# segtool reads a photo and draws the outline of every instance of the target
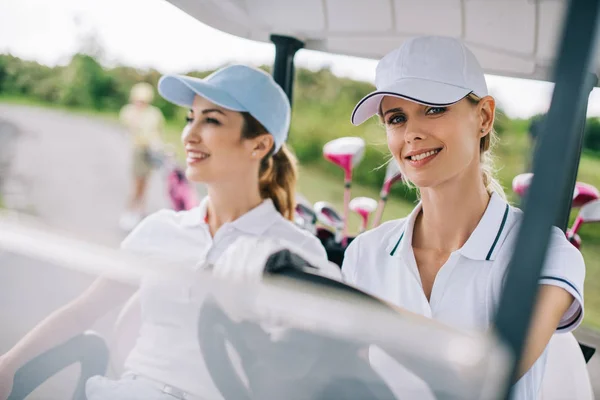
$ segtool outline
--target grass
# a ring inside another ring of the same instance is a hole
[[[496,152],[498,176],[511,202],[518,205],[518,198],[511,192],[511,183],[514,176],[525,171],[529,148],[527,132],[527,121],[514,120],[502,137]],[[582,252],[586,262],[587,272],[585,286],[585,294],[586,310],[584,324],[591,328],[600,329],[600,230],[597,225],[584,225],[580,232],[583,243]],[[314,163],[307,164],[300,166],[300,176],[297,190],[312,202],[323,200],[333,204],[341,211],[343,207],[343,177],[340,169],[324,167],[324,162],[320,160]],[[117,121],[116,113],[112,113],[69,108],[18,97],[0,97],[0,102],[57,109],[105,119],[112,121]],[[588,183],[600,188],[600,156],[586,152],[582,156],[578,176],[578,180]],[[415,205],[399,196],[391,196],[385,209],[384,220],[406,216]],[[166,140],[174,144],[181,157],[184,153],[180,145],[181,121],[168,121],[166,127]],[[369,196],[377,199],[380,191],[374,187],[362,185],[355,183],[352,189],[352,196]],[[359,218],[355,215],[351,215],[349,223],[351,233],[355,233],[359,225]],[[331,131],[331,137],[339,136],[335,131]],[[571,221],[575,218],[576,210],[571,215]],[[373,143],[372,139],[366,142]]]

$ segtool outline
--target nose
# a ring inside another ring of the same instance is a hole
[[[404,139],[406,143],[412,143],[416,141],[424,140],[427,136],[421,124],[418,123],[418,121],[415,121],[415,117],[406,122]]]
[[[183,143],[183,144],[192,143],[198,143],[202,140],[200,138],[201,136],[198,131],[198,128],[194,126],[193,122],[192,124],[187,124],[184,128],[181,135],[181,139]]]

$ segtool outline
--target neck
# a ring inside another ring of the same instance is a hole
[[[413,236],[413,247],[433,249],[444,252],[452,252],[462,247],[476,228],[486,209],[490,199],[490,195],[487,191],[481,179],[480,171],[477,167],[474,172],[467,173],[455,180],[430,188],[421,189],[422,210],[416,221]]]
[[[207,185],[209,201],[208,204],[208,221],[211,233],[214,236],[218,230],[223,224],[234,221],[251,210],[258,206],[263,202],[258,187],[258,182],[249,185],[248,180],[234,183],[220,183],[216,185],[211,184]]]

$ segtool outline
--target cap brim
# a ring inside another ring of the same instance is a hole
[[[217,105],[230,110],[242,112],[247,110],[241,104],[225,91],[201,79],[186,76],[176,75],[165,75],[159,80],[158,87],[159,94],[169,102],[185,107],[191,107],[195,96],[198,95],[208,100]]]
[[[443,83],[417,79],[406,78],[396,82],[389,86],[373,92],[364,97],[357,105],[352,113],[351,120],[353,125],[359,125],[371,117],[379,112],[380,103],[385,96],[391,96],[401,98],[418,103],[431,106],[446,106],[454,104],[469,94],[472,90]]]

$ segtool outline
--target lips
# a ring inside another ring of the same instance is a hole
[[[188,163],[194,163],[205,160],[206,159],[210,157],[210,155],[211,154],[200,151],[194,150],[186,150],[186,159]]]
[[[414,150],[410,152],[404,157],[408,164],[415,168],[423,167],[424,166],[437,157],[437,156],[444,148],[429,148],[431,149]]]
[[[440,152],[441,148],[437,149],[434,149],[414,154],[412,154],[404,158],[411,160],[412,161],[419,161],[428,157],[430,157]]]

